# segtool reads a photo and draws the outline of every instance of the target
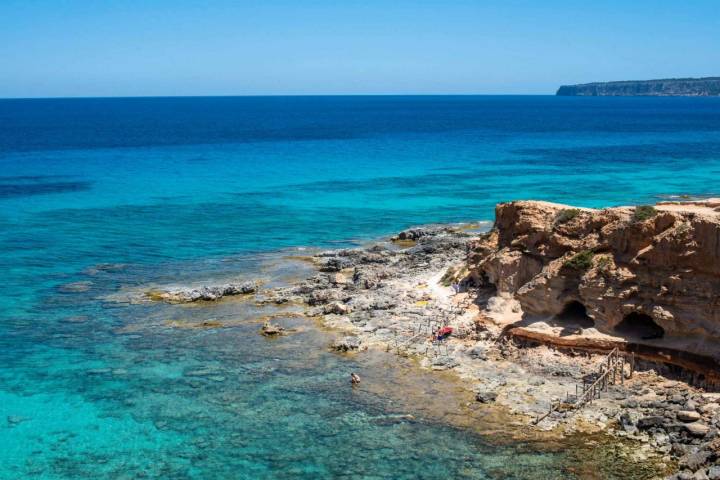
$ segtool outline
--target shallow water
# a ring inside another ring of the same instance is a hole
[[[448,377],[424,373],[382,353],[343,357],[325,351],[332,334],[292,316],[282,321],[298,327],[298,333],[271,342],[257,334],[261,314],[251,302],[233,301],[205,307],[126,303],[128,294],[161,285],[258,277],[276,284],[304,274],[301,264],[279,260],[279,255],[303,255],[299,247],[347,246],[418,223],[489,220],[496,201],[532,197],[593,207],[653,201],[664,195],[713,195],[720,168],[720,101],[716,99],[563,98],[549,97],[313,97],[307,98],[253,98],[0,101],[0,270],[3,280],[0,308],[0,478],[341,478],[574,478],[645,478],[646,469],[623,464],[619,474],[607,458],[576,463],[598,449],[593,445],[516,440],[501,418],[465,406],[467,400]],[[350,389],[346,376],[355,369],[365,380],[360,388]],[[185,328],[205,320],[220,322],[227,328]]]
[[[44,327],[21,357],[3,358],[1,405],[8,416],[3,435],[3,475],[9,478],[272,478],[559,478],[612,478],[620,473],[608,460],[588,460],[594,444],[547,443],[539,434],[535,440],[496,411],[479,407],[453,376],[421,371],[413,362],[378,350],[355,355],[336,355],[327,349],[336,333],[323,329],[310,320],[292,317],[293,306],[282,310],[257,308],[251,299],[224,301],[203,306],[117,303],[118,295],[98,303],[96,295],[105,290],[105,280],[94,276],[93,291],[64,294],[63,300],[85,315],[58,319],[56,325]],[[293,333],[272,340],[259,335],[261,314],[280,314],[275,320]],[[349,372],[357,372],[364,381],[356,388],[349,385]],[[287,260],[287,270],[307,268]],[[213,320],[213,328],[200,327],[202,320]],[[63,304],[59,299],[49,309],[60,310]],[[257,269],[265,274],[278,268]]]

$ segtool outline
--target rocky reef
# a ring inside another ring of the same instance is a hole
[[[556,94],[560,96],[716,96],[720,95],[720,77],[707,77],[705,78],[691,78],[630,81],[599,82],[584,84],[560,86]]]

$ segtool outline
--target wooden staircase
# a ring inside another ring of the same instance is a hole
[[[625,364],[630,365],[629,379],[634,371],[635,363],[634,354],[631,354],[629,362],[625,355],[621,354],[618,348],[614,348],[606,357],[595,374],[593,374],[589,380],[584,376],[582,385],[576,385],[576,390],[575,395],[567,394],[565,401],[559,400],[551,403],[548,412],[536,418],[533,424],[536,425],[556,411],[577,410],[588,404],[592,404],[593,400],[600,398],[602,392],[608,390],[610,385],[615,385],[618,380],[623,384],[625,379]]]

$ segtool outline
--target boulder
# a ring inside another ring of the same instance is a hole
[[[283,327],[269,323],[270,322],[265,322],[261,329],[262,335],[267,336],[275,336],[283,334],[285,330]]]
[[[642,430],[647,429],[654,427],[659,427],[663,425],[665,420],[663,416],[654,415],[656,416],[647,416],[639,419],[637,423],[637,427]]]
[[[342,352],[346,352],[356,350],[360,348],[362,342],[360,338],[356,336],[348,336],[337,339],[332,343],[331,348],[336,351]]]
[[[709,480],[720,480],[720,466],[716,465],[715,466],[711,466],[708,470],[708,476]]]
[[[708,460],[710,456],[710,452],[705,450],[701,450],[696,452],[685,455],[679,459],[679,465],[687,468],[692,471],[696,471],[705,464]]]
[[[677,419],[684,422],[695,422],[701,419],[701,415],[695,411],[685,410],[681,410],[676,413]]]
[[[323,313],[328,314],[345,315],[350,312],[350,307],[344,303],[338,302],[333,302],[328,304],[323,307]]]
[[[487,360],[487,355],[486,350],[484,346],[480,344],[477,344],[466,351],[467,354],[472,358],[482,360]]]
[[[492,403],[496,401],[498,394],[494,391],[479,391],[476,395],[476,400],[481,403]]]
[[[708,426],[700,422],[696,422],[692,423],[685,424],[685,428],[692,436],[701,438],[706,436],[710,430]]]
[[[697,471],[696,471],[693,476],[693,480],[709,480],[709,479],[705,471],[705,469],[701,469]]]
[[[428,229],[422,228],[412,228],[401,232],[397,235],[392,238],[392,240],[397,241],[416,241],[421,238],[426,236],[430,233]]]
[[[344,285],[348,283],[348,279],[341,273],[335,273],[331,275],[330,275],[328,279],[329,280],[331,284],[338,286],[340,285]]]
[[[620,424],[626,432],[631,433],[636,433],[638,429],[637,426],[638,421],[637,414],[632,413],[628,412],[623,412],[618,419]]]
[[[339,293],[333,290],[329,289],[321,289],[312,291],[308,297],[307,303],[312,306],[324,305],[339,299]]]
[[[432,370],[444,370],[451,369],[457,366],[459,362],[453,358],[448,356],[438,356],[433,359],[432,364]]]
[[[347,258],[333,257],[326,260],[320,267],[320,271],[325,272],[339,272],[344,269],[352,267],[353,265],[352,261]]]
[[[667,477],[667,480],[693,480],[693,472],[687,470],[683,470],[683,471],[677,473],[669,477]]]

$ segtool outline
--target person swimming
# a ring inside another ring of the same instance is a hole
[[[352,372],[351,375],[351,383],[352,385],[356,385],[360,383],[360,378],[356,373]]]

